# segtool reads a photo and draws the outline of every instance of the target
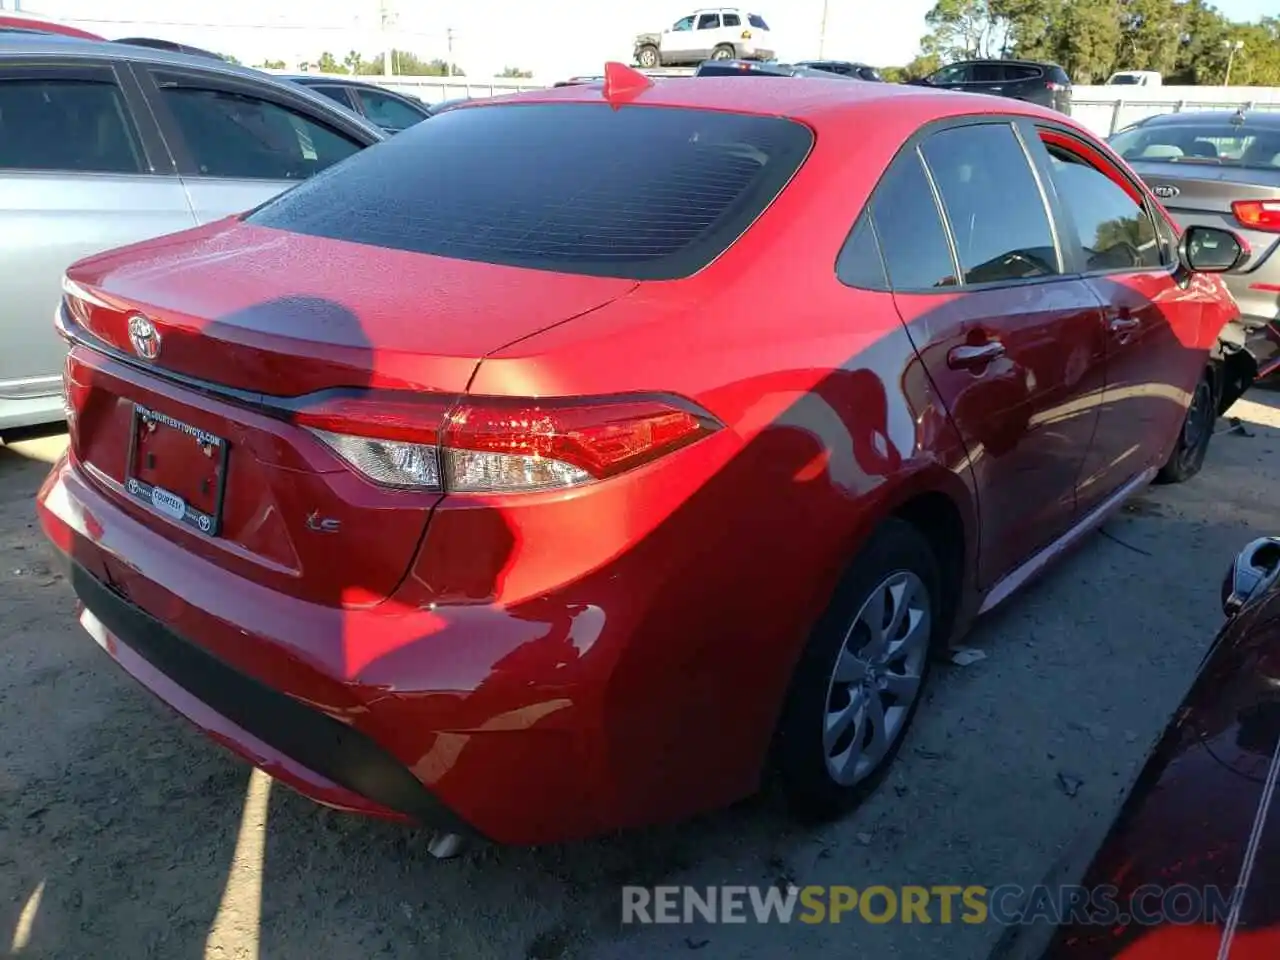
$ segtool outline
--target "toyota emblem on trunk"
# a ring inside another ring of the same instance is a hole
[[[128,322],[128,329],[130,341],[136,354],[146,360],[155,360],[160,351],[161,343],[161,338],[153,323],[142,315],[133,315]]]
[[[1152,187],[1152,191],[1158,198],[1165,199],[1170,199],[1177,196],[1180,192],[1179,188],[1172,185],[1163,184]]]

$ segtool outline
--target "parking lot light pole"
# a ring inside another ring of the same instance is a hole
[[[390,29],[391,15],[387,0],[381,0],[379,11],[384,50],[384,77],[389,78],[394,77],[394,46]]]
[[[829,7],[829,0],[823,0],[819,39],[818,59],[824,59],[825,55],[825,43],[827,27]]]
[[[1229,56],[1224,79],[1223,86],[1229,86],[1232,67],[1235,55],[1243,48],[1244,44],[1240,39],[1235,41],[1224,41],[1224,45],[1229,49]]]

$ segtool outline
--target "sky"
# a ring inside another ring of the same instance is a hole
[[[452,31],[454,62],[472,77],[490,76],[509,66],[533,70],[537,79],[549,81],[577,74],[598,74],[607,59],[630,61],[635,33],[661,30],[711,0],[457,0],[452,3],[426,3],[407,0],[169,0],[0,0],[0,8],[46,14],[111,38],[144,35],[184,42],[230,54],[251,65],[269,59],[284,60],[291,69],[329,50],[340,59],[352,48],[372,57],[386,47],[379,29],[385,7],[394,46],[427,59],[446,58]],[[753,10],[768,20],[780,60],[795,60],[823,56],[887,66],[904,64],[915,56],[933,0],[827,0],[825,43],[820,42],[824,0],[753,0]],[[1252,20],[1275,12],[1276,0],[1218,0],[1218,9],[1235,20]]]

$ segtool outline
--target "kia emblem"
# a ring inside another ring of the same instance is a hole
[[[133,315],[128,322],[128,329],[130,342],[136,354],[143,359],[150,361],[155,360],[159,355],[161,344],[161,338],[153,323],[143,315]]]
[[[1161,184],[1153,186],[1152,191],[1159,199],[1170,199],[1175,197],[1181,192],[1176,186],[1165,184]]]

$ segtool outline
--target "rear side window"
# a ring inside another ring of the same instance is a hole
[[[1077,156],[1057,146],[1047,145],[1051,160],[1052,176],[1058,196],[1075,223],[1078,243],[1087,269],[1091,272],[1158,268],[1162,266],[1162,245],[1148,211],[1104,173]]]
[[[863,215],[858,221],[842,249],[837,261],[836,272],[839,280],[849,286],[872,290],[887,290],[889,285],[881,253],[871,217]]]
[[[723,15],[723,25],[726,27],[737,27],[741,26],[741,20],[738,14],[727,13]]]
[[[924,290],[957,286],[957,281],[953,258],[932,191],[917,151],[912,150],[896,159],[877,187],[869,208],[890,282],[896,290]]]
[[[144,168],[136,134],[119,88],[110,83],[52,80],[0,80],[0,169],[125,174],[143,172]]]
[[[943,68],[930,75],[929,79],[936,84],[955,84],[973,81],[975,65],[969,64],[958,64]]]
[[[957,255],[967,284],[1002,282],[1059,274],[1058,257],[1048,213],[1030,162],[1010,125],[993,123],[947,129],[934,134],[923,145],[922,152],[940,194],[953,235]]]
[[[718,29],[720,26],[720,18],[719,14],[704,14],[699,17],[697,25],[697,29],[701,30],[706,29]]]
[[[338,86],[310,86],[311,90],[324,96],[338,103],[348,109],[352,109],[352,103],[348,96],[345,88]]]
[[[362,105],[365,115],[374,123],[384,128],[397,129],[405,129],[424,119],[426,115],[400,99],[371,90],[357,89],[355,95]]]
[[[983,83],[1004,82],[1007,78],[1005,65],[997,63],[987,63],[983,62],[972,64],[966,82]]]
[[[1011,82],[1023,81],[1037,78],[1041,76],[1041,70],[1037,68],[1024,65],[1004,65],[1003,70],[1005,80]]]
[[[248,218],[248,222],[333,239],[454,258],[565,272],[638,279],[675,279],[693,274],[723,252],[773,200],[808,154],[813,139],[808,127],[782,118],[690,109],[596,104],[513,104],[472,107],[446,112],[361,154],[339,169],[278,197]]]
[[[769,29],[766,22],[761,16],[754,14],[750,14],[748,17],[748,21],[750,26],[758,29],[765,30]]]
[[[283,180],[303,180],[361,150],[361,145],[306,117],[280,105],[254,97],[217,90],[163,85],[161,91],[200,175],[220,178]]]

